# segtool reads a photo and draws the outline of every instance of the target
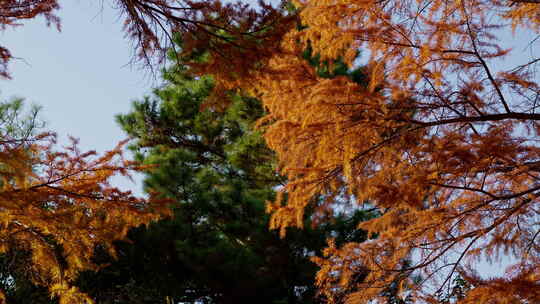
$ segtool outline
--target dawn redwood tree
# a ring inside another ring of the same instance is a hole
[[[327,197],[326,208],[331,211],[340,208],[339,196],[344,187],[360,206],[365,202],[382,210],[382,216],[360,224],[359,228],[378,236],[375,240],[338,246],[330,239],[324,259],[317,259],[321,268],[316,278],[321,290],[329,294],[350,287],[349,303],[366,303],[379,300],[383,290],[398,282],[400,293],[418,302],[441,303],[456,279],[464,279],[466,287],[456,300],[460,303],[538,303],[540,299],[540,147],[537,141],[540,130],[537,104],[540,99],[538,71],[540,56],[537,38],[540,34],[540,4],[536,1],[465,0],[395,1],[295,1],[303,27],[292,28],[282,39],[281,49],[265,61],[245,63],[265,66],[246,77],[239,72],[229,86],[238,86],[258,96],[269,113],[258,124],[266,128],[265,136],[269,146],[277,152],[282,173],[289,179],[283,191],[288,200],[278,199],[267,207],[272,214],[271,227],[281,229],[283,236],[288,226],[302,226],[305,210],[313,207],[313,197]],[[358,64],[355,60],[358,50],[365,50],[369,86],[359,85],[347,77],[323,78],[300,55],[308,47],[324,61],[340,57],[352,68]],[[487,279],[478,274],[475,263],[481,260],[496,261],[505,256],[512,261],[504,276]],[[517,45],[516,36],[527,39],[531,49],[524,54]],[[425,279],[416,285],[410,281],[412,272]],[[220,60],[218,54],[210,53],[209,66]],[[356,274],[368,271],[365,280],[356,280]]]
[[[269,114],[258,122],[267,129],[265,135],[268,145],[277,152],[282,172],[289,180],[282,193],[287,194],[287,201],[278,199],[267,208],[273,215],[270,227],[281,229],[284,236],[286,227],[303,225],[304,211],[312,207],[315,197],[327,197],[326,208],[331,211],[340,208],[339,196],[345,187],[360,206],[366,202],[382,211],[383,215],[358,226],[379,238],[365,243],[352,242],[339,247],[330,240],[325,259],[317,259],[321,268],[317,277],[321,290],[329,294],[350,287],[348,299],[352,304],[380,300],[383,290],[395,286],[400,292],[418,302],[437,303],[446,301],[454,282],[464,280],[462,291],[453,299],[462,303],[537,303],[540,299],[540,248],[539,244],[540,148],[537,142],[540,116],[536,110],[540,95],[537,66],[540,61],[536,37],[540,36],[540,4],[536,1],[465,0],[461,1],[369,1],[296,1],[302,26],[293,28],[282,38],[281,47],[271,58],[245,64],[257,67],[252,74],[215,69],[213,75],[235,75],[225,86],[241,88],[258,96]],[[309,47],[321,60],[331,62],[340,57],[353,69],[358,50],[365,50],[369,85],[363,86],[346,77],[324,78],[301,55]],[[504,276],[486,279],[476,272],[476,261],[498,261],[503,256],[512,260]],[[513,34],[528,38],[530,52],[521,54]],[[223,59],[216,53],[208,52],[209,69]],[[418,273],[425,279],[416,285],[410,281],[411,273]],[[356,280],[357,273],[367,273],[365,280]]]
[[[50,296],[45,287],[41,286],[35,286],[27,274],[29,274],[27,266],[28,256],[28,252],[12,249],[0,254],[0,288],[3,292],[6,300],[10,303],[15,299],[16,303],[50,303]],[[11,100],[0,103],[0,119],[4,136],[8,134],[13,137],[18,138],[24,138],[37,133],[45,127],[43,122],[39,118],[39,107],[35,106],[29,110],[25,110],[22,98]],[[46,302],[36,301],[36,297],[46,299]]]
[[[122,144],[100,156],[93,152],[80,152],[74,139],[72,144],[62,149],[55,149],[55,135],[51,133],[36,134],[37,121],[34,110],[26,119],[22,115],[20,102],[0,104],[0,253],[11,258],[11,262],[3,268],[8,273],[2,273],[4,286],[24,281],[46,288],[51,296],[57,297],[60,303],[93,303],[93,301],[72,284],[81,271],[99,269],[92,259],[95,247],[103,248],[114,255],[113,241],[125,237],[129,228],[150,222],[168,213],[163,200],[146,201],[109,185],[110,177],[118,174],[127,175],[129,171],[139,169],[134,162],[123,160],[121,153]],[[4,293],[0,290],[0,303],[7,302]],[[12,292],[20,286],[9,286]]]

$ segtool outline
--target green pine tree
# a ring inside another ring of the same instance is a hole
[[[214,303],[316,303],[324,300],[317,297],[314,279],[317,267],[309,258],[325,247],[327,237],[336,237],[338,241],[365,240],[365,235],[355,229],[358,222],[373,215],[357,211],[335,216],[331,224],[311,228],[311,218],[307,217],[304,231],[291,230],[283,240],[276,233],[268,230],[269,217],[265,212],[266,201],[273,200],[276,191],[285,180],[276,173],[274,154],[267,148],[254,124],[264,113],[258,100],[229,93],[231,104],[224,112],[204,107],[212,91],[214,82],[210,76],[192,77],[185,66],[180,65],[169,69],[164,73],[165,84],[154,91],[153,96],[134,102],[132,112],[117,117],[122,128],[134,139],[131,148],[140,162],[153,167],[147,171],[144,182],[146,191],[156,191],[173,200],[174,218],[157,223],[148,228],[139,228],[131,232],[132,244],[119,244],[119,259],[115,262],[103,255],[103,263],[113,263],[96,274],[88,273],[80,280],[82,288],[94,296],[101,303],[127,302],[132,303],[165,303],[166,299],[171,302]]]

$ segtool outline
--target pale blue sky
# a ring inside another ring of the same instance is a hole
[[[100,1],[71,0],[59,2],[62,7],[59,11],[63,29],[59,33],[54,27],[47,28],[43,19],[30,20],[20,27],[0,32],[0,44],[8,48],[14,56],[22,59],[11,61],[10,70],[13,80],[0,80],[0,98],[4,100],[14,96],[24,97],[28,103],[35,103],[43,106],[42,116],[48,123],[48,128],[58,133],[61,140],[65,141],[67,134],[81,139],[82,148],[103,151],[113,148],[125,136],[114,120],[114,116],[119,113],[126,113],[130,108],[131,101],[149,93],[152,86],[158,85],[146,72],[129,65],[132,53],[130,43],[124,37],[118,12],[112,9],[109,3],[105,0],[102,6]],[[122,187],[133,187],[133,184],[121,182]]]

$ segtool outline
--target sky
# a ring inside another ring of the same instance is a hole
[[[118,14],[107,1],[70,0],[60,2],[61,8],[58,12],[62,24],[61,33],[54,27],[47,28],[45,21],[41,18],[30,20],[15,29],[0,30],[0,45],[7,47],[16,58],[9,66],[12,80],[0,80],[0,100],[8,100],[14,97],[23,97],[28,104],[37,104],[42,106],[41,116],[47,123],[47,129],[57,132],[61,142],[65,143],[69,135],[80,139],[80,146],[85,150],[107,151],[111,149],[126,136],[115,122],[114,115],[128,112],[132,101],[150,93],[152,86],[156,86],[158,81],[146,71],[130,64],[132,49],[129,41],[124,38],[121,21]],[[130,188],[138,193],[140,187],[128,181],[116,179],[114,183],[123,189]]]

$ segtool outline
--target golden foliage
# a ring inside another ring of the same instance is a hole
[[[81,271],[98,269],[92,260],[95,246],[102,246],[114,254],[112,242],[125,237],[128,229],[157,219],[168,212],[162,201],[154,200],[147,201],[133,196],[130,192],[124,192],[108,184],[111,177],[118,174],[127,175],[130,170],[138,170],[134,163],[121,159],[122,144],[101,156],[97,156],[95,152],[82,153],[77,147],[75,139],[64,151],[54,151],[54,135],[44,134],[33,138],[20,140],[6,137],[0,139],[0,238],[0,249],[2,253],[12,250],[24,250],[30,253],[29,267],[34,283],[48,287],[52,296],[58,297],[61,303],[92,303],[91,299],[71,285]]]
[[[292,29],[283,36],[280,49],[248,80],[240,78],[242,86],[260,97],[269,114],[259,124],[265,126],[267,143],[278,153],[282,172],[290,180],[283,190],[287,195],[286,203],[281,198],[267,207],[272,214],[271,227],[280,229],[283,234],[288,226],[301,226],[305,208],[314,203],[314,197],[324,196],[326,209],[339,208],[339,194],[345,189],[355,198],[360,208],[366,203],[379,209],[383,215],[358,226],[377,238],[360,244],[352,242],[338,249],[330,242],[324,258],[315,260],[322,267],[316,279],[323,294],[330,297],[341,290],[352,290],[348,297],[350,303],[368,303],[376,299],[398,281],[401,294],[417,302],[438,303],[458,273],[473,287],[459,303],[540,303],[539,239],[540,149],[538,143],[540,114],[536,114],[540,91],[537,65],[540,61],[540,48],[534,39],[540,35],[540,4],[536,1],[463,0],[457,1],[435,0],[341,0],[296,1],[303,29]],[[341,58],[353,67],[358,50],[364,51],[369,82],[363,86],[346,77],[322,78],[300,55],[308,47],[324,61]],[[503,278],[484,279],[472,274],[477,261],[497,261],[503,257],[510,259],[512,266]],[[512,31],[530,38],[531,50],[526,57],[513,49]],[[357,273],[366,273],[365,280],[355,280]],[[421,275],[421,282],[412,282],[413,275]]]

